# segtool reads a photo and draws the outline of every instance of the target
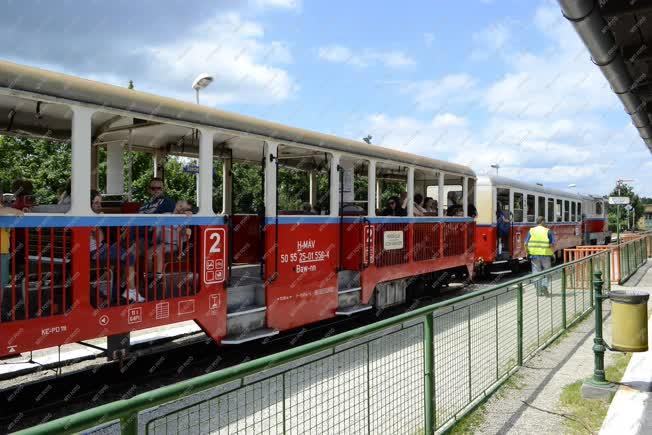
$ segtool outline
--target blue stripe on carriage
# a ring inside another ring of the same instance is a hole
[[[0,216],[0,228],[9,228],[70,227],[123,226],[152,226],[175,225],[225,225],[225,220],[224,216],[193,216],[191,217],[179,215],[109,215],[87,216],[51,215],[38,215],[31,214],[22,216]]]

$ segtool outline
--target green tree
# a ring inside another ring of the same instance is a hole
[[[0,188],[4,193],[12,192],[12,182],[18,179],[30,180],[34,187],[33,195],[37,204],[56,204],[60,194],[64,191],[71,173],[71,147],[69,142],[8,136],[0,136],[0,159],[2,166],[0,173]]]
[[[621,183],[620,186],[616,185],[610,194],[610,196],[625,196],[630,198],[630,204],[634,209],[637,218],[643,216],[644,205],[639,196],[634,191],[633,187],[625,183]],[[608,205],[608,215],[609,229],[614,232],[616,232],[617,226],[617,206],[613,205]],[[630,225],[627,218],[627,212],[624,206],[620,206],[620,226],[621,230],[627,229]]]

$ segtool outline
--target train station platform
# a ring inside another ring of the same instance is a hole
[[[481,434],[508,433],[530,433],[534,427],[538,433],[567,433],[566,425],[570,419],[585,427],[583,420],[565,409],[560,400],[565,387],[589,377],[593,374],[594,355],[592,350],[594,333],[594,318],[592,313],[568,331],[566,336],[535,356],[520,369],[506,391],[493,395],[479,411],[481,423],[472,428],[472,432]],[[634,354],[628,366],[618,391],[612,402],[600,432],[606,434],[635,434],[652,433],[652,351],[639,354]],[[652,262],[648,262],[622,286],[613,286],[611,290],[634,288],[652,293]],[[604,335],[608,342],[611,335],[611,311],[608,300],[604,303],[603,321]],[[619,353],[605,352],[605,367],[613,365]]]

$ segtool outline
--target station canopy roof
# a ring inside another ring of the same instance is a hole
[[[564,15],[572,24],[590,53],[592,60],[605,76],[615,94],[619,97],[632,121],[648,148],[652,151],[652,73],[651,69],[652,59],[652,0],[559,0]]]

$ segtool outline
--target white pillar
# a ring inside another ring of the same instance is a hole
[[[415,172],[413,167],[408,167],[407,182],[407,216],[413,216],[414,204],[414,172]]]
[[[468,177],[464,176],[463,179],[462,191],[463,211],[463,215],[468,218]]]
[[[316,172],[312,171],[309,174],[309,202],[314,209],[317,205],[318,201],[318,181]]]
[[[368,216],[373,217],[375,216],[376,206],[377,208],[376,201],[376,160],[370,160],[368,167],[368,200]]]
[[[440,171],[439,175],[438,186],[438,216],[442,217],[443,215],[444,217],[444,173]]]
[[[330,180],[331,180],[330,187],[330,201],[331,199],[330,214],[332,216],[339,216],[340,198],[340,180],[338,168],[340,161],[340,153],[333,153],[331,161]]]
[[[200,129],[199,156],[199,172],[198,176],[199,184],[199,194],[198,215],[208,216],[213,215],[212,203],[213,171],[213,141],[214,131],[206,129]]]
[[[232,157],[228,157],[223,159],[223,178],[222,180],[223,200],[222,213],[229,215],[233,214],[232,205],[233,181],[232,178]]]
[[[119,142],[107,143],[107,147],[106,189],[106,193],[112,195],[122,195],[124,192],[124,160],[123,143]]]
[[[72,151],[71,168],[72,166],[71,183],[71,206],[68,214],[77,215],[88,215],[92,214],[89,197],[91,184],[91,120],[94,110],[89,108],[77,106],[72,106],[73,115],[72,122],[72,133],[71,137]]]
[[[265,166],[265,210],[267,218],[276,216],[276,192],[277,188],[276,177],[276,167],[277,163],[276,159],[278,155],[278,143],[274,142],[265,142],[265,155],[266,159]],[[273,159],[269,158],[273,155]]]

